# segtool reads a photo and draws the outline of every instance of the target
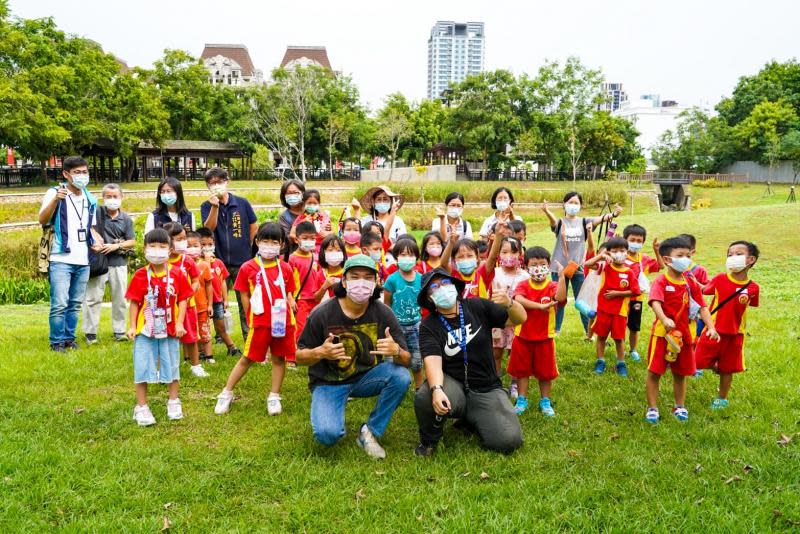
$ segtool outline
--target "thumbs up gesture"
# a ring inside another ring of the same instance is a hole
[[[378,339],[376,350],[369,352],[373,355],[392,356],[397,356],[400,351],[400,345],[394,341],[391,335],[389,326],[385,328],[385,337]]]

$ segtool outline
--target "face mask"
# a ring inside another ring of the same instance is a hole
[[[457,269],[463,274],[468,276],[474,272],[477,267],[477,260],[474,258],[470,258],[468,259],[460,260],[456,262]]]
[[[581,207],[579,204],[569,203],[565,203],[564,205],[565,213],[570,216],[574,216],[578,214],[580,211]]]
[[[346,291],[349,298],[355,303],[360,304],[367,302],[374,292],[375,286],[375,281],[371,280],[355,279],[357,280],[347,280],[346,285]]]
[[[319,205],[306,205],[304,210],[308,213],[313,215],[319,211]]]
[[[416,264],[416,258],[408,256],[401,256],[398,260],[398,268],[403,271],[407,272],[412,270]]]
[[[106,198],[108,199],[104,199],[104,205],[109,209],[114,210],[118,210],[121,206],[121,199],[117,198]]]
[[[370,251],[369,255],[372,260],[377,263],[381,262],[381,258],[382,256],[381,251]]]
[[[454,207],[451,207],[447,208],[447,213],[448,217],[455,219],[460,217],[463,211],[463,209],[462,208]]]
[[[536,265],[529,268],[529,273],[535,281],[540,282],[542,281],[549,275],[550,271],[549,267],[545,265]]]
[[[80,189],[85,189],[89,185],[90,179],[88,172],[87,174],[80,174],[72,175],[72,184],[76,187]]]
[[[325,253],[325,259],[328,265],[336,267],[342,263],[344,257],[343,252],[335,251]]]
[[[285,196],[286,203],[290,206],[295,206],[299,204],[302,200],[302,195],[298,194],[291,194]]]
[[[682,273],[688,270],[692,262],[691,257],[671,257],[671,261],[670,265],[676,272]]]
[[[426,247],[426,252],[427,252],[429,256],[436,258],[440,257],[442,252],[442,247],[439,245],[430,245]]]
[[[374,208],[378,213],[383,214],[387,213],[390,209],[391,205],[387,202],[381,202],[383,203],[378,203],[374,204]]]
[[[345,242],[352,245],[360,243],[361,236],[360,232],[352,230],[343,232],[343,238]]]
[[[215,246],[211,245],[213,246],[210,246],[202,247],[202,253],[206,255],[213,255],[215,251]]]
[[[312,251],[315,249],[316,241],[314,240],[301,240],[300,243],[300,247],[302,251],[308,252]]]
[[[280,247],[275,245],[267,244],[259,244],[258,247],[259,251],[259,255],[264,259],[270,260],[275,258],[280,252]]]
[[[628,244],[628,248],[631,253],[637,253],[643,248],[643,244],[642,243],[634,242],[629,242]]]
[[[209,189],[211,193],[220,198],[224,196],[227,191],[227,183],[220,183],[212,185]]]
[[[187,252],[188,244],[186,240],[175,240],[177,241],[173,241],[173,246],[175,251],[179,253],[183,253]]]
[[[173,206],[177,201],[177,193],[161,193],[160,196],[161,202],[167,206]]]
[[[616,263],[620,263],[624,262],[625,258],[627,257],[627,253],[623,252],[615,252],[611,254],[612,260]]]
[[[740,272],[746,268],[747,256],[743,255],[733,255],[727,257],[726,262],[726,268],[730,271],[736,273]]]
[[[186,250],[186,254],[194,259],[199,257],[201,252],[201,248],[199,247],[188,247]]]
[[[500,256],[499,263],[501,267],[516,268],[519,264],[519,258],[515,256]]]
[[[442,286],[433,293],[432,299],[437,308],[445,310],[450,309],[457,303],[457,290],[454,284],[449,284],[451,285]]]
[[[145,249],[145,258],[150,264],[155,265],[161,265],[165,263],[168,259],[169,255],[169,249],[159,248],[150,247]]]
[[[496,207],[498,211],[505,211],[510,206],[510,202],[508,201],[502,200],[504,201],[496,201]]]

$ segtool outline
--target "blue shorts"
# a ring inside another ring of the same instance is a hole
[[[400,325],[407,343],[408,349],[411,354],[411,360],[410,367],[412,371],[418,371],[422,370],[423,366],[419,345],[419,331],[420,323],[416,323],[409,325]]]
[[[162,383],[167,384],[180,379],[179,365],[180,361],[180,343],[177,338],[171,337],[160,339],[151,338],[140,334],[135,337],[133,351],[134,383]]]
[[[213,313],[211,318],[214,320],[222,320],[224,317],[224,311],[225,311],[223,302],[214,302],[212,305],[213,309]]]

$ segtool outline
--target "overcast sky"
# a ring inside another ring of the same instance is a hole
[[[663,99],[673,99],[684,105],[713,105],[730,92],[740,76],[755,73],[768,59],[786,60],[800,55],[797,22],[800,18],[800,0],[674,0],[656,3],[644,0],[521,1],[429,0],[383,1],[279,0],[264,2],[237,0],[144,0],[130,1],[94,0],[11,0],[11,13],[26,18],[53,16],[60,29],[96,40],[131,66],[151,66],[165,48],[182,48],[199,57],[205,43],[245,43],[257,68],[267,75],[280,62],[287,45],[324,45],[334,68],[352,76],[364,100],[373,109],[380,106],[386,94],[399,91],[416,100],[426,96],[427,39],[435,20],[482,21],[486,24],[486,69],[504,68],[533,75],[545,59],[561,59],[574,54],[591,67],[602,68],[608,81],[621,82],[630,96],[658,92]]]

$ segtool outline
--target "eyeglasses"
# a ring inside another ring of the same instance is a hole
[[[448,286],[452,285],[452,281],[449,279],[444,278],[446,279],[442,279],[438,282],[435,282],[429,285],[429,289],[431,293],[435,292],[439,288]]]

